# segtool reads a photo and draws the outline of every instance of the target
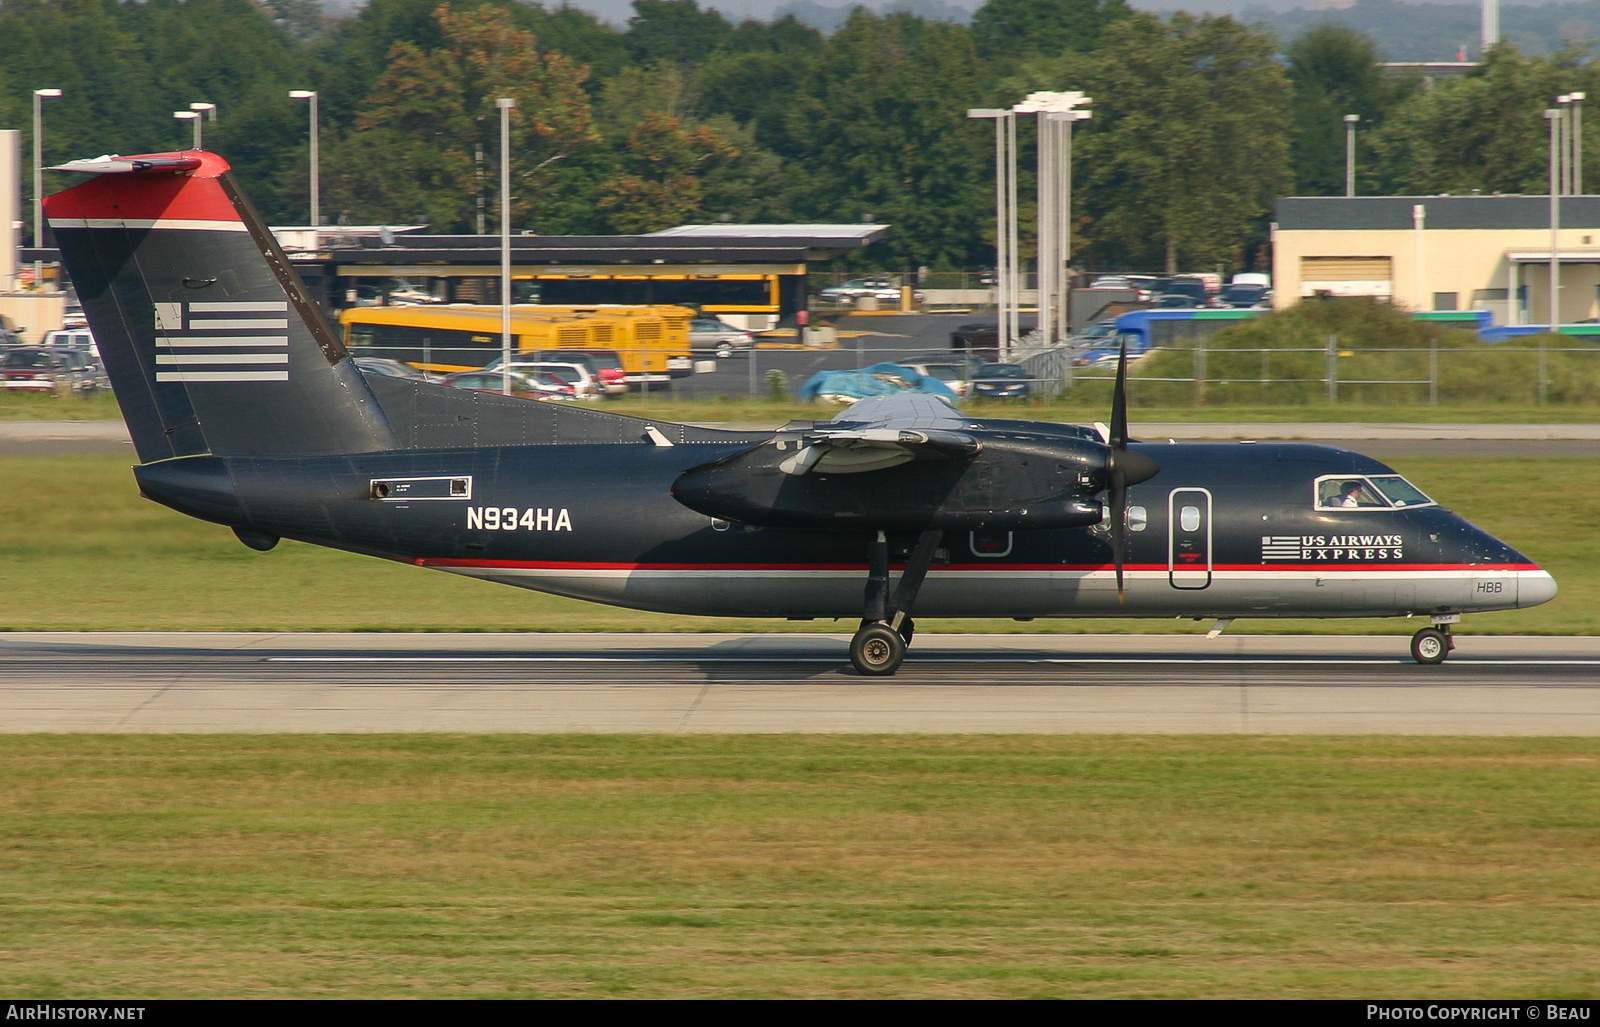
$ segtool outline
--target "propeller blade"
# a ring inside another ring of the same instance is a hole
[[[1119,603],[1124,602],[1124,565],[1126,561],[1126,527],[1127,459],[1131,454],[1127,450],[1126,372],[1127,362],[1126,337],[1120,340],[1118,367],[1113,394],[1108,459],[1108,499],[1110,507],[1110,532]]]
[[[1108,499],[1110,508],[1110,539],[1115,570],[1119,603],[1124,602],[1124,565],[1126,561],[1126,475],[1114,453],[1112,458],[1109,477]]]
[[[1127,444],[1128,434],[1126,402],[1126,377],[1127,359],[1126,340],[1124,336],[1120,343],[1119,359],[1112,400],[1112,409],[1109,444],[1115,450],[1124,450]]]

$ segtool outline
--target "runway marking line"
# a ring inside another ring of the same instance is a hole
[[[265,662],[378,663],[487,663],[506,662],[529,663],[657,663],[680,662],[711,663],[818,663],[833,664],[845,662],[842,657],[785,656],[652,656],[288,656],[266,657]],[[1415,662],[1402,657],[1388,658],[1348,657],[1344,658],[1198,657],[1186,658],[1125,657],[973,657],[918,654],[917,662],[957,664],[994,662],[1005,663],[1081,664],[1280,665],[1404,665]],[[1600,666],[1600,659],[1524,659],[1459,658],[1450,661],[1452,665],[1493,666]]]

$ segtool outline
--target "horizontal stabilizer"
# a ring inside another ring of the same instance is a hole
[[[61,172],[95,174],[123,174],[153,170],[183,171],[198,169],[203,163],[199,153],[189,155],[155,155],[136,157],[121,157],[113,155],[104,155],[100,157],[73,161],[44,169]]]

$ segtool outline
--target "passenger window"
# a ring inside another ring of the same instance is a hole
[[[1146,508],[1142,506],[1129,506],[1128,511],[1128,528],[1133,531],[1144,531],[1148,525],[1148,513]]]
[[[1180,515],[1180,528],[1186,532],[1193,532],[1199,529],[1201,521],[1199,507],[1186,505],[1181,508]]]

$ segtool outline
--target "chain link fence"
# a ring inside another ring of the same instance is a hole
[[[1160,406],[1253,404],[1270,405],[1309,403],[1415,404],[1449,402],[1518,402],[1600,404],[1600,347],[1592,345],[1539,345],[1525,340],[1472,346],[1382,347],[1346,348],[1335,335],[1320,347],[1210,347],[1204,337],[1130,357],[1129,400]],[[1104,388],[1115,380],[1116,357],[1074,367],[1083,355],[1064,346],[1024,355],[1019,360],[1044,395],[1052,396],[1074,388]]]

